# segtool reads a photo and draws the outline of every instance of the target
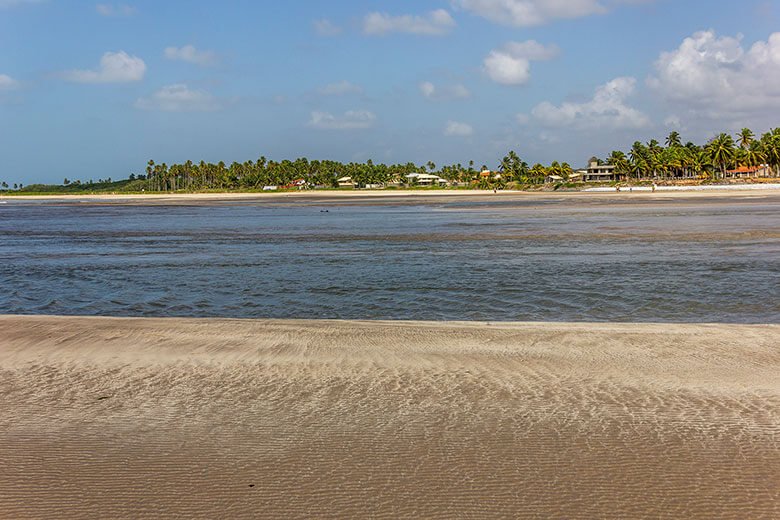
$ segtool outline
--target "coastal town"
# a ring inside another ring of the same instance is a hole
[[[636,141],[628,152],[614,151],[604,158],[592,157],[579,169],[566,162],[554,161],[548,165],[537,163],[531,165],[512,150],[492,167],[485,164],[477,168],[475,161],[439,166],[431,161],[420,165],[413,163],[387,165],[369,160],[364,163],[306,159],[274,161],[262,156],[254,161],[218,163],[188,161],[172,164],[150,160],[142,173],[131,173],[127,179],[64,180],[62,185],[28,185],[0,183],[4,193],[131,193],[224,191],[239,192],[320,189],[413,189],[552,190],[610,186],[618,189],[622,186],[691,186],[715,184],[770,183],[780,175],[780,127],[758,136],[745,127],[734,136],[723,132],[704,144],[684,143],[678,131],[670,132],[662,144],[654,138],[646,143]]]

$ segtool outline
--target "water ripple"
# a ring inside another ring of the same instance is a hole
[[[386,207],[333,207],[326,218],[310,207],[278,207],[243,205],[170,207],[62,205],[7,205],[0,216],[0,313],[147,316],[206,316],[296,318],[570,321],[753,322],[780,323],[780,212],[777,204],[763,200],[732,207],[707,203],[651,207],[592,205],[577,209],[563,202],[528,205],[458,203],[456,207],[410,206]]]

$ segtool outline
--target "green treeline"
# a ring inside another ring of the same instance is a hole
[[[629,152],[613,151],[605,162],[616,166],[616,171],[628,179],[638,179],[659,178],[665,179],[686,178],[699,178],[722,179],[728,176],[728,171],[740,168],[756,168],[767,164],[773,177],[780,171],[780,128],[774,129],[757,138],[750,129],[743,128],[735,138],[723,132],[702,147],[689,142],[683,145],[679,133],[674,131],[669,134],[663,147],[656,139],[646,144],[635,142]]]
[[[495,171],[488,174],[486,164],[477,169],[473,160],[466,165],[456,164],[438,167],[432,162],[422,165],[412,163],[388,165],[371,161],[343,163],[329,160],[310,160],[306,158],[276,161],[261,157],[255,161],[226,163],[188,162],[171,165],[149,161],[143,174],[131,174],[128,180],[71,181],[66,178],[62,186],[35,185],[25,186],[22,191],[39,192],[50,191],[65,192],[98,191],[154,191],[260,190],[267,186],[288,187],[299,185],[310,187],[334,188],[339,186],[338,178],[350,177],[353,186],[382,185],[410,186],[406,175],[413,173],[426,173],[438,175],[453,184],[477,188],[501,188],[511,183],[515,186],[541,185],[547,182],[574,182],[579,178],[570,164],[555,162],[549,165],[535,164],[531,166],[511,150],[495,167]],[[663,145],[654,139],[647,143],[635,142],[629,151],[614,151],[604,159],[592,158],[592,163],[615,165],[615,180],[631,181],[688,179],[719,180],[730,176],[730,172],[740,167],[749,170],[766,165],[765,175],[778,176],[780,172],[780,128],[772,130],[757,138],[750,129],[745,128],[734,137],[723,132],[706,144],[682,143],[680,134],[674,130],[667,136]],[[5,182],[1,187],[10,188]]]

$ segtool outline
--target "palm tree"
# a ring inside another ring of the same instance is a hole
[[[530,172],[532,182],[542,184],[547,173],[547,169],[540,163],[536,163],[531,167]]]
[[[147,180],[148,180],[152,179],[153,171],[154,173],[153,167],[154,169],[155,164],[154,160],[149,160],[147,164],[146,170],[147,174]],[[149,189],[152,190],[152,187],[150,183],[149,185]]]
[[[671,171],[674,177],[684,177],[684,165],[683,148],[680,146],[674,146],[664,150],[661,155],[663,166],[666,171]]]
[[[720,167],[721,178],[725,178],[725,174],[727,167],[731,162],[734,156],[734,141],[730,134],[722,133],[710,142],[707,148],[708,150],[709,157],[712,163]]]
[[[635,174],[636,178],[638,179],[646,175],[650,170],[649,160],[650,152],[641,141],[635,141],[629,154],[631,163],[630,168],[631,172]]]
[[[764,151],[763,147],[759,141],[751,141],[749,147],[746,149],[741,149],[743,152],[742,163],[747,166],[752,167],[757,167],[763,164],[767,161],[767,157]]]
[[[689,166],[692,173],[697,176],[704,174],[711,165],[709,161],[708,153],[704,150],[698,150],[691,153],[690,161]]]
[[[613,151],[610,155],[607,160],[609,164],[615,166],[615,172],[618,176],[623,175],[629,176],[631,172],[630,163],[624,152],[620,151]]]
[[[780,174],[780,129],[773,129],[762,135],[760,142],[768,164],[772,170],[774,175]]]
[[[168,181],[169,173],[168,167],[166,163],[162,163],[160,166],[160,175],[164,183],[165,191],[168,191]],[[173,189],[174,183],[173,178],[171,181],[171,186]]]
[[[514,177],[514,172],[512,166],[513,166],[511,158],[509,156],[505,156],[502,160],[499,166],[499,171],[506,177]]]
[[[648,165],[656,176],[659,171],[662,171],[661,164],[659,160],[659,157],[663,149],[660,144],[656,139],[651,139],[647,145],[647,161]]]
[[[672,147],[681,146],[681,138],[679,132],[675,131],[671,131],[666,139],[665,143],[667,147]]]
[[[565,162],[560,165],[560,169],[561,175],[564,179],[569,180],[571,180],[574,172],[573,168],[571,167],[569,163]]]
[[[743,149],[748,149],[750,146],[754,139],[754,135],[752,131],[747,128],[743,128],[737,135],[737,141],[739,145]]]

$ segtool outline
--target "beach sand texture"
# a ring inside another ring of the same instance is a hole
[[[780,326],[702,325],[518,324],[80,318],[4,316],[0,326],[0,518],[629,518],[780,519]]]

